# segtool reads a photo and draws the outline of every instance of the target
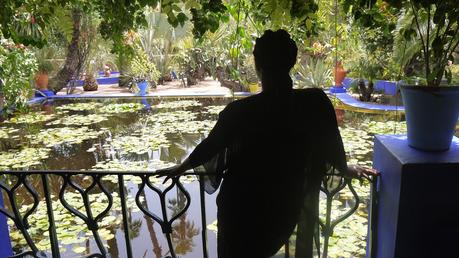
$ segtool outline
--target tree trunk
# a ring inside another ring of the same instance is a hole
[[[81,28],[82,10],[77,8],[72,10],[73,29],[72,38],[68,48],[66,59],[63,68],[57,73],[56,77],[52,80],[50,88],[56,93],[63,89],[65,87],[75,74],[80,64],[79,54],[79,45],[81,38]]]

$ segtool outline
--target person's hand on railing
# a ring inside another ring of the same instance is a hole
[[[167,182],[168,180],[181,175],[187,171],[188,170],[192,168],[188,159],[187,157],[182,163],[168,168],[156,170],[156,177],[161,177],[166,176],[166,177],[163,182],[163,184]]]
[[[373,177],[378,176],[379,172],[376,170],[371,168],[367,168],[357,165],[348,165],[347,171],[344,174],[345,177],[353,178],[358,179],[362,182],[362,181],[364,178],[370,181],[371,181],[371,177]]]

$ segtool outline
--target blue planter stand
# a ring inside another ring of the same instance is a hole
[[[345,90],[344,86],[332,86],[331,88],[330,86],[329,92],[332,93],[344,93],[346,92],[346,88]]]
[[[8,257],[13,255],[12,249],[7,222],[7,220],[5,216],[1,213],[0,214],[0,256],[1,258]],[[0,190],[0,207],[2,208],[4,207],[2,193]]]
[[[371,223],[376,226],[373,233],[372,245],[367,252],[367,257],[387,258],[392,257],[400,258],[443,257],[457,257],[458,253],[457,248],[459,241],[459,201],[457,187],[459,180],[459,139],[454,137],[450,150],[443,152],[423,152],[408,146],[406,136],[385,135],[376,137],[374,148],[374,168],[381,172],[377,188],[377,206],[376,213],[371,216]]]
[[[148,86],[148,82],[144,81],[136,83],[138,88],[139,88],[139,91],[137,95],[141,96],[145,96],[147,92]]]

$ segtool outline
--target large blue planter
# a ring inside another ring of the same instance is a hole
[[[401,91],[404,104],[407,124],[408,136],[408,144],[414,148],[426,151],[445,151],[449,149],[451,144],[452,138],[454,134],[459,115],[459,87],[448,86],[436,87],[410,86],[401,86]]]
[[[139,89],[138,95],[142,96],[147,94],[146,93],[148,88],[148,82],[146,81],[141,81],[143,82],[139,82],[138,81],[137,86]]]

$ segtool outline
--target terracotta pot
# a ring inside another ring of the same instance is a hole
[[[343,67],[341,62],[339,61],[338,61],[334,70],[335,83],[335,87],[340,87],[344,86],[342,84],[343,81],[346,76],[347,72]]]
[[[48,88],[49,77],[48,74],[44,73],[39,73],[35,76],[35,80],[36,86],[38,90],[47,90]]]

